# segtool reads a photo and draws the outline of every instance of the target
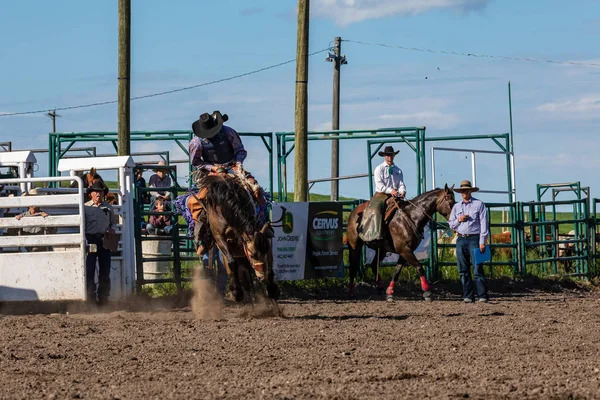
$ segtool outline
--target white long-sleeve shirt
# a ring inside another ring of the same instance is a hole
[[[392,173],[390,174],[389,170],[390,166],[385,162],[384,162],[375,168],[374,173],[373,172],[376,188],[376,192],[391,194],[394,189],[401,195],[406,194],[406,187],[403,181],[403,174],[400,168],[396,165],[392,165]]]

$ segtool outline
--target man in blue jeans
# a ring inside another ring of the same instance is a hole
[[[457,263],[463,289],[464,303],[473,303],[475,299],[470,269],[472,263],[477,293],[480,302],[488,303],[487,285],[483,269],[483,264],[473,264],[474,250],[484,252],[488,229],[487,211],[485,205],[482,201],[472,197],[471,194],[480,189],[472,186],[469,180],[462,180],[460,187],[453,190],[462,194],[462,201],[455,204],[450,215],[449,222],[449,227],[457,233],[456,250]]]

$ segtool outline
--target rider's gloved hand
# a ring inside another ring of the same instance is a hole
[[[239,172],[243,171],[243,166],[241,162],[237,162],[234,167],[235,171]]]
[[[220,174],[225,172],[223,165],[219,164],[213,164],[211,168],[211,171],[217,174]]]

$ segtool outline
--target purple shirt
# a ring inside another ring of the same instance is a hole
[[[209,139],[203,139],[196,136],[190,141],[189,147],[189,151],[191,163],[194,167],[210,170],[213,164],[208,162],[204,161],[202,157],[203,153],[203,143],[207,143]],[[246,159],[247,153],[243,145],[239,134],[233,129],[227,126],[223,125],[221,131],[224,133],[231,144],[235,155],[234,160],[239,163],[242,163]]]
[[[479,234],[479,244],[485,244],[488,231],[487,211],[485,205],[481,200],[472,197],[469,201],[465,202],[464,200],[455,204],[451,212],[449,219],[449,227],[453,230],[460,234]],[[468,215],[469,217],[465,222],[459,222],[457,218],[462,215]]]

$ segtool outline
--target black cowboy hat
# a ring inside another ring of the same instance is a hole
[[[213,114],[204,113],[200,115],[199,119],[192,124],[192,128],[195,135],[201,138],[205,138],[209,139],[213,137],[218,134],[222,127],[224,122],[228,121],[228,115],[222,115],[220,111],[213,111]]]
[[[388,155],[396,155],[399,153],[399,149],[398,151],[394,151],[394,148],[391,146],[386,146],[384,150],[385,151],[380,151],[378,154],[383,157],[383,156]]]
[[[106,194],[106,187],[99,181],[95,181],[91,186],[87,188],[87,193],[90,194],[90,193],[95,191],[97,192],[101,192],[104,194]]]
[[[459,188],[455,188],[454,191],[460,193],[467,192],[475,192],[479,191],[479,188],[477,187],[472,186],[472,183],[468,180],[462,180]]]

